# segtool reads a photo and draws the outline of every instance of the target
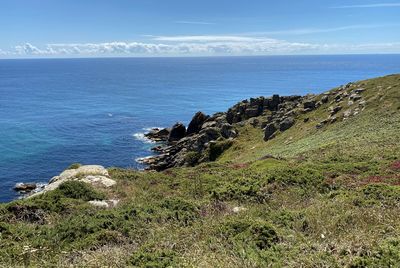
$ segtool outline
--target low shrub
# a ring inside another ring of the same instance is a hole
[[[290,186],[290,185],[303,186],[305,187],[310,186],[318,186],[323,182],[324,178],[320,171],[314,169],[303,167],[283,167],[279,168],[276,168],[270,171],[267,176],[269,182],[276,182],[280,184]]]
[[[233,143],[232,140],[226,139],[228,140],[224,140],[210,143],[209,152],[209,160],[211,161],[215,161],[223,152],[231,147]]]
[[[356,258],[349,266],[351,268],[370,268],[393,267],[399,267],[400,261],[400,240],[393,240],[387,242],[375,249],[367,255]]]
[[[167,220],[172,220],[177,221],[181,224],[185,226],[189,225],[199,217],[199,211],[200,211],[198,206],[190,202],[180,198],[167,198],[161,204],[161,208],[165,211],[162,211],[163,217]]]
[[[201,154],[197,152],[193,151],[192,152],[188,152],[185,156],[185,163],[187,163],[187,165],[192,166],[192,167],[196,165],[201,157]]]
[[[67,169],[77,169],[83,165],[79,163],[74,163],[70,165]]]
[[[269,248],[278,242],[279,238],[274,226],[266,221],[256,220],[229,220],[222,225],[221,232],[222,235],[230,240],[233,240],[238,246],[243,247],[251,247],[260,250],[264,250]]]
[[[361,199],[358,200],[358,205],[378,205],[390,207],[397,206],[400,204],[400,186],[394,186],[380,183],[378,184],[371,184],[366,186],[361,189]]]
[[[61,184],[58,189],[54,190],[60,193],[65,197],[76,199],[80,199],[84,201],[96,200],[100,200],[105,199],[105,195],[93,189],[93,187],[86,183],[78,181],[68,181]]]
[[[133,254],[130,259],[129,264],[135,267],[157,268],[175,267],[176,254],[173,250],[157,249],[151,249],[144,247],[138,251]]]
[[[250,178],[237,178],[230,182],[226,182],[218,188],[212,190],[211,195],[214,199],[220,200],[224,200],[228,201],[230,200],[251,201],[258,201],[260,202],[264,200],[264,197],[261,190],[261,185],[260,181]]]

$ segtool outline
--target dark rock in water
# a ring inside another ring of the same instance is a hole
[[[191,121],[188,126],[187,130],[186,135],[190,135],[196,133],[197,133],[201,130],[203,123],[210,117],[199,111],[193,117]]]
[[[157,142],[162,141],[167,141],[168,139],[169,133],[170,135],[170,130],[166,128],[161,129],[155,128],[150,131],[150,132],[145,134],[145,138],[146,137],[149,139]]]
[[[295,122],[294,118],[290,117],[289,117],[287,118],[286,118],[280,123],[279,128],[281,132],[282,130],[282,132],[288,129],[294,125],[295,123]]]
[[[178,141],[181,139],[186,136],[186,130],[185,126],[181,123],[176,123],[172,128],[169,134],[168,139],[169,142],[173,142]]]
[[[159,145],[157,146],[154,147],[150,149],[153,151],[156,152],[162,152],[163,148],[163,146]]]
[[[274,137],[274,135],[277,130],[277,128],[275,124],[273,123],[271,123],[267,125],[264,130],[264,139],[265,141],[269,140]]]
[[[30,192],[36,189],[37,188],[37,184],[33,183],[18,183],[14,186],[14,190],[20,192]]]

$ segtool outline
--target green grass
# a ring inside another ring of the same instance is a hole
[[[400,157],[400,75],[358,82],[355,86],[367,88],[362,97],[367,101],[366,109],[355,117],[316,129],[315,125],[327,116],[329,103],[308,114],[299,116],[294,127],[264,143],[262,130],[248,125],[239,128],[240,136],[228,145],[216,143],[209,153],[215,161],[190,167],[170,169],[162,172],[144,172],[114,168],[109,169],[110,176],[118,182],[113,188],[101,191],[77,182],[65,184],[59,189],[33,198],[0,205],[0,266],[9,267],[27,266],[34,267],[275,267],[396,267],[400,265],[400,172],[398,162]],[[108,209],[92,207],[87,203],[88,199],[121,199],[117,207]],[[200,155],[189,155],[194,166]],[[311,119],[305,124],[304,117]]]

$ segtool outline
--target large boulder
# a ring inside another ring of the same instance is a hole
[[[274,137],[274,135],[277,130],[277,125],[276,127],[275,123],[271,123],[267,125],[264,130],[264,140],[267,141]]]
[[[233,138],[237,137],[237,132],[233,127],[233,126],[227,123],[226,123],[221,126],[221,135],[225,138]]]
[[[87,183],[95,186],[106,187],[110,187],[116,184],[116,181],[110,178],[107,170],[103,166],[97,165],[84,165],[74,169],[68,169],[64,171],[59,175],[54,177],[50,180],[49,184],[45,186],[41,192],[35,193],[29,196],[30,197],[36,196],[44,193],[50,191],[57,189],[62,183],[69,181],[79,181]]]
[[[216,127],[209,127],[211,128],[202,129],[200,132],[200,134],[205,134],[209,139],[210,140],[214,140],[218,139],[221,135],[220,129]]]
[[[171,129],[170,133],[169,134],[168,141],[170,142],[174,142],[178,141],[184,137],[186,136],[186,130],[185,126],[181,123],[176,123]]]
[[[314,100],[308,100],[303,103],[304,109],[314,110],[316,107],[316,101]]]
[[[196,133],[197,133],[200,131],[203,124],[208,118],[210,116],[208,116],[203,113],[199,111],[193,117],[187,128],[186,135],[190,135]]]
[[[265,99],[264,104],[264,108],[266,108],[272,111],[276,111],[278,108],[279,103],[280,105],[280,96],[276,94],[271,97],[273,98]]]
[[[275,110],[277,110],[277,108],[281,101],[280,100],[280,96],[276,94],[277,95],[273,95],[272,98],[272,100],[270,104],[272,109]]]
[[[167,141],[170,133],[170,129],[165,128],[161,129],[157,128],[153,128],[150,132],[145,134],[146,135],[144,136],[153,141],[159,142],[160,141]]]
[[[250,118],[255,117],[260,115],[260,111],[258,107],[250,107],[245,110],[245,118]]]
[[[37,184],[35,183],[18,183],[14,186],[14,190],[20,192],[30,192],[36,189],[37,188]]]
[[[290,117],[285,118],[280,124],[279,127],[280,131],[282,131],[282,132],[288,129],[294,125],[295,123],[295,122],[294,118]]]

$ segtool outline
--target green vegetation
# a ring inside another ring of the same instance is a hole
[[[145,172],[113,168],[109,169],[110,176],[118,182],[114,187],[100,191],[80,182],[65,183],[58,189],[36,197],[0,205],[0,266],[9,267],[21,266],[44,267],[215,267],[396,267],[400,266],[400,75],[358,82],[353,86],[367,89],[362,94],[367,103],[365,110],[358,115],[317,129],[315,124],[327,117],[329,102],[308,114],[300,115],[295,126],[264,143],[262,130],[249,124],[239,127],[240,136],[229,144],[215,143],[210,150],[210,158],[217,161],[196,165],[199,156],[194,153],[190,156],[194,167],[175,168],[160,172]],[[119,204],[113,208],[100,208],[89,205],[87,201],[96,199],[120,199]]]
[[[105,195],[96,191],[90,186],[86,183],[78,181],[67,181],[60,185],[60,187],[55,191],[61,192],[59,193],[65,197],[76,199],[80,199],[85,201],[96,200],[100,200],[105,198]]]
[[[77,169],[81,166],[83,166],[79,163],[74,163],[70,165],[67,169]]]

